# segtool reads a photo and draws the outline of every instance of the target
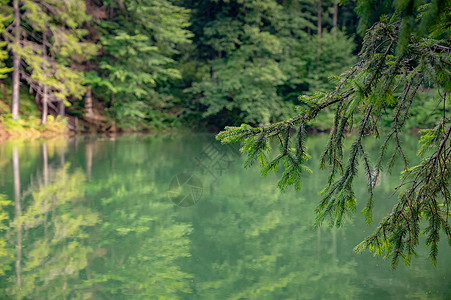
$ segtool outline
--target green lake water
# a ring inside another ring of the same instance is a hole
[[[220,146],[211,135],[159,136],[153,134],[115,137],[82,136],[41,141],[8,141],[0,144],[0,299],[451,299],[451,251],[443,236],[437,265],[433,266],[428,258],[428,248],[418,246],[418,255],[407,268],[401,261],[396,270],[390,270],[390,261],[373,257],[371,253],[355,254],[352,249],[372,231],[376,224],[367,227],[360,212],[367,200],[367,189],[363,175],[354,183],[359,204],[355,216],[339,229],[331,229],[325,224],[319,229],[314,228],[315,209],[327,179],[327,172],[318,169],[318,159],[327,136],[315,136],[308,140],[312,175],[305,175],[301,191],[280,192],[277,188],[277,175],[261,178],[257,167],[243,168],[241,158],[235,148]],[[390,211],[397,198],[391,194],[398,183],[401,163],[397,162],[392,173],[381,175],[376,192],[374,224]],[[408,154],[414,161],[416,149],[416,136],[405,141]],[[367,148],[376,153],[378,145],[369,143]]]

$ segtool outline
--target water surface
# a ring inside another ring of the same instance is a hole
[[[37,141],[8,141],[0,145],[0,299],[451,299],[451,252],[446,243],[442,242],[437,266],[432,266],[426,248],[420,246],[417,257],[408,268],[401,263],[395,271],[390,270],[390,261],[374,257],[368,253],[358,255],[353,252],[354,246],[371,233],[375,225],[367,226],[359,212],[340,229],[314,228],[314,210],[320,198],[319,192],[327,181],[327,172],[318,170],[318,161],[326,136],[316,136],[307,141],[313,158],[310,163],[314,175],[306,175],[300,192],[281,192],[276,188],[277,176],[260,177],[258,168],[243,169],[241,159],[234,148],[219,146],[211,135],[168,136],[137,136],[116,137],[76,137]],[[396,198],[390,195],[399,180],[399,172],[382,175],[376,193],[375,222],[390,211]],[[362,177],[355,184],[360,210],[367,200],[366,185]],[[416,137],[406,140],[410,157],[415,158]],[[375,152],[379,148],[371,143],[367,146]]]

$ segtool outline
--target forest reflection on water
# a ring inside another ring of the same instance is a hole
[[[314,175],[306,175],[300,192],[281,192],[276,188],[277,176],[262,178],[256,168],[244,169],[234,149],[227,148],[218,154],[213,135],[169,136],[138,135],[115,137],[75,137],[36,141],[7,141],[0,145],[0,298],[7,299],[222,299],[370,299],[451,299],[450,247],[442,242],[438,263],[434,268],[427,258],[427,249],[420,246],[417,257],[409,267],[400,264],[395,271],[390,270],[390,262],[367,254],[356,255],[352,248],[371,232],[375,225],[367,226],[359,213],[342,228],[332,229],[326,226],[314,230],[314,211],[327,178],[327,172],[318,170],[318,160],[325,137],[316,135],[307,141],[313,158],[310,163]],[[399,167],[390,174],[384,174],[376,191],[375,221],[380,220],[391,208],[396,199],[390,196],[399,179]],[[198,181],[189,188],[174,189],[171,183],[180,174],[191,174]],[[363,179],[355,183],[356,192],[361,203],[366,201],[366,186]],[[184,195],[194,197],[193,205],[176,206],[171,200]],[[406,139],[411,158],[415,155],[416,139]],[[376,151],[378,144],[368,146]]]

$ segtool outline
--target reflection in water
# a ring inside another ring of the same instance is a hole
[[[70,172],[67,166],[61,166],[53,170],[49,162],[47,143],[42,143],[42,172],[38,178],[30,183],[21,196],[19,181],[19,155],[17,146],[12,147],[12,162],[14,187],[15,215],[6,233],[11,241],[15,240],[16,246],[15,274],[5,282],[6,289],[2,292],[11,297],[14,295],[16,299],[48,299],[52,298],[61,299],[73,298],[77,293],[73,291],[74,286],[80,285],[78,278],[79,272],[87,267],[88,254],[92,252],[92,248],[86,240],[89,236],[86,228],[92,228],[98,221],[98,214],[86,206],[83,198],[85,185],[84,174],[79,170]]]
[[[86,144],[86,156],[85,154],[86,160],[86,175],[88,180],[90,180],[91,176],[92,165],[93,153],[93,141],[87,141]]]
[[[0,299],[158,299],[370,299],[445,299],[451,297],[450,273],[447,266],[451,259],[448,246],[442,245],[438,266],[433,268],[425,258],[428,254],[420,248],[419,257],[409,268],[401,266],[395,272],[389,271],[389,263],[371,256],[354,254],[351,249],[372,231],[364,226],[363,217],[357,216],[342,229],[313,228],[318,193],[327,179],[325,172],[320,172],[312,159],[313,176],[306,177],[301,192],[280,192],[275,187],[277,178],[261,178],[256,170],[244,170],[238,160],[222,172],[220,177],[210,176],[208,172],[199,173],[195,159],[206,145],[211,145],[212,137],[206,136],[171,137],[131,136],[114,139],[87,137],[77,137],[39,142],[7,142],[0,146],[0,288]],[[192,207],[176,207],[168,196],[171,179],[183,172],[194,173],[204,188],[202,200]],[[394,199],[386,198],[396,183],[397,174],[382,176],[374,220],[380,218],[390,210]],[[311,153],[319,153],[322,140],[318,137],[309,141]],[[358,195],[365,201],[365,185],[357,182]]]
[[[19,159],[18,148],[15,146],[13,147],[12,156],[13,179],[14,185],[14,192],[15,214],[15,220],[19,220],[21,217],[21,209],[20,180]],[[18,289],[20,289],[22,285],[21,276],[21,269],[22,247],[22,226],[20,223],[16,226],[17,228],[16,251],[16,261],[15,265],[16,273],[16,284]]]

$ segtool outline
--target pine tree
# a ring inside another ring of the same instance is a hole
[[[178,54],[178,46],[185,43],[189,43],[190,33],[187,29],[188,25],[188,10],[175,4],[169,0],[146,0],[142,1],[132,0],[106,3],[109,14],[97,24],[102,56],[92,61],[98,72],[92,72],[88,75],[87,79],[97,96],[102,97],[101,93],[109,95],[110,99],[103,98],[113,117],[122,128],[139,128],[149,123],[156,125],[164,119],[173,99],[169,94],[160,89],[169,80],[180,78],[180,73],[173,59],[174,55]]]
[[[12,120],[17,120],[19,115],[19,98],[20,76],[19,72],[20,64],[20,58],[18,52],[20,42],[21,30],[21,20],[19,0],[13,0],[13,4],[14,20],[11,26],[11,33],[7,30],[4,31],[3,34],[5,38],[12,53],[13,64],[12,85],[11,110]]]
[[[236,1],[215,3],[203,2],[196,2],[193,8],[197,14],[192,17],[198,22],[193,24],[193,32],[197,35],[195,40],[200,51],[199,55],[204,62],[201,72],[201,81],[194,83],[190,91],[204,111],[203,117],[216,117],[221,116],[227,119],[244,120],[251,123],[265,123],[281,116],[283,104],[282,99],[277,92],[277,87],[287,80],[280,67],[278,60],[281,56],[283,51],[281,43],[273,31],[273,25],[281,15],[281,6],[275,1],[261,0],[248,2]],[[205,11],[211,11],[207,16],[203,17]]]
[[[214,19],[204,24],[203,35],[204,45],[209,48],[210,56],[204,68],[204,77],[202,81],[193,85],[192,92],[199,96],[199,102],[208,108],[203,116],[211,116],[226,111],[236,111],[238,119],[255,124],[260,123],[266,123],[280,116],[282,104],[282,99],[277,93],[277,86],[281,85],[286,78],[281,69],[278,62],[283,50],[280,41],[271,30],[272,23],[277,19],[281,12],[281,6],[275,1],[262,0],[248,2],[234,1],[218,4],[212,13],[216,15]],[[204,7],[198,7],[199,11],[204,11]]]
[[[55,1],[49,0],[41,1],[25,0],[27,1],[14,0],[15,24],[12,34],[7,34],[6,39],[12,49],[14,65],[13,84],[13,104],[18,101],[18,71],[22,77],[41,100],[42,110],[42,124],[46,122],[49,104],[53,107],[53,103],[60,103],[59,108],[54,107],[60,114],[64,114],[64,103],[69,97],[80,98],[83,94],[82,82],[83,74],[75,69],[76,65],[82,62],[96,51],[96,46],[81,41],[86,32],[80,28],[81,24],[88,20],[85,10],[85,3],[81,0]]]
[[[450,100],[451,84],[449,26],[449,8],[444,1],[430,1],[422,6],[415,6],[414,1],[396,2],[395,12],[388,16],[384,16],[367,31],[358,61],[352,68],[337,78],[337,84],[333,90],[303,98],[310,106],[300,108],[297,115],[287,120],[261,127],[254,127],[244,124],[239,127],[228,127],[216,137],[225,143],[243,141],[242,151],[248,154],[246,165],[258,160],[263,175],[276,170],[281,162],[284,166],[284,171],[278,185],[282,190],[293,184],[297,190],[301,187],[301,175],[308,170],[304,163],[310,158],[305,147],[306,127],[309,121],[315,119],[319,113],[327,108],[335,111],[334,124],[322,158],[322,166],[330,167],[329,183],[317,208],[317,225],[328,219],[334,226],[340,226],[346,216],[352,214],[356,206],[356,200],[352,183],[357,174],[359,164],[363,165],[368,182],[369,200],[364,211],[368,223],[372,221],[373,190],[379,174],[390,168],[397,157],[405,161],[405,169],[402,175],[402,182],[397,189],[399,200],[390,214],[380,222],[375,232],[355,248],[359,252],[369,250],[377,255],[384,255],[392,259],[392,267],[396,266],[401,257],[408,265],[419,241],[419,234],[424,232],[432,261],[436,261],[441,230],[451,243],[451,230],[449,222],[451,199],[449,190],[451,159],[451,120],[443,109],[444,115],[433,127],[422,131],[419,153],[423,159],[417,166],[410,166],[405,156],[401,140],[412,106],[420,99],[417,95],[425,88],[433,87],[439,90],[441,97],[436,98],[436,106],[446,107]],[[374,164],[370,161],[363,142],[369,136],[384,137],[378,160]],[[346,161],[343,151],[345,132],[355,131],[354,140]],[[381,127],[380,120],[387,115],[392,119],[392,127],[388,132]],[[279,144],[279,154],[274,158],[268,156],[273,139]]]
[[[5,30],[5,24],[9,23],[9,21],[12,17],[11,13],[11,9],[7,6],[8,1],[6,0],[0,0],[0,9],[2,9],[2,13],[0,15],[0,36]],[[8,54],[6,50],[5,51],[5,47],[8,44],[4,41],[0,41],[0,79],[2,79],[6,77],[5,73],[6,74],[12,71],[12,69],[5,66],[4,61],[8,58]]]
[[[193,98],[192,104],[193,110],[202,111],[202,117],[207,117],[219,127],[224,120],[236,124],[243,121],[253,124],[264,124],[282,119],[293,109],[293,103],[299,104],[297,92],[311,90],[314,83],[324,89],[327,85],[327,79],[330,74],[327,70],[321,70],[326,80],[319,81],[312,78],[311,71],[318,63],[318,34],[312,35],[318,30],[317,3],[306,0],[279,1],[271,0],[260,0],[256,1],[229,1],[225,2],[193,1],[188,6],[194,10],[192,30],[195,35],[194,41],[197,52],[193,51],[195,60],[199,62],[198,73],[191,88],[187,89],[189,96]],[[337,58],[335,66],[339,65],[341,70],[343,66],[349,67],[352,59],[353,40],[340,35],[340,51],[349,58],[344,62]],[[332,28],[326,22],[324,28]]]
[[[316,35],[311,37],[311,42],[306,44],[305,49],[307,53],[305,57],[306,69],[306,74],[303,79],[304,85],[308,87],[307,94],[312,94],[317,91],[324,91],[332,89],[335,83],[329,77],[336,74],[340,74],[348,69],[354,63],[356,58],[353,54],[354,42],[353,37],[349,37],[343,32],[337,29],[333,29],[329,31],[324,30],[322,33],[321,44],[321,52],[317,52],[316,45],[312,42],[316,39]]]

